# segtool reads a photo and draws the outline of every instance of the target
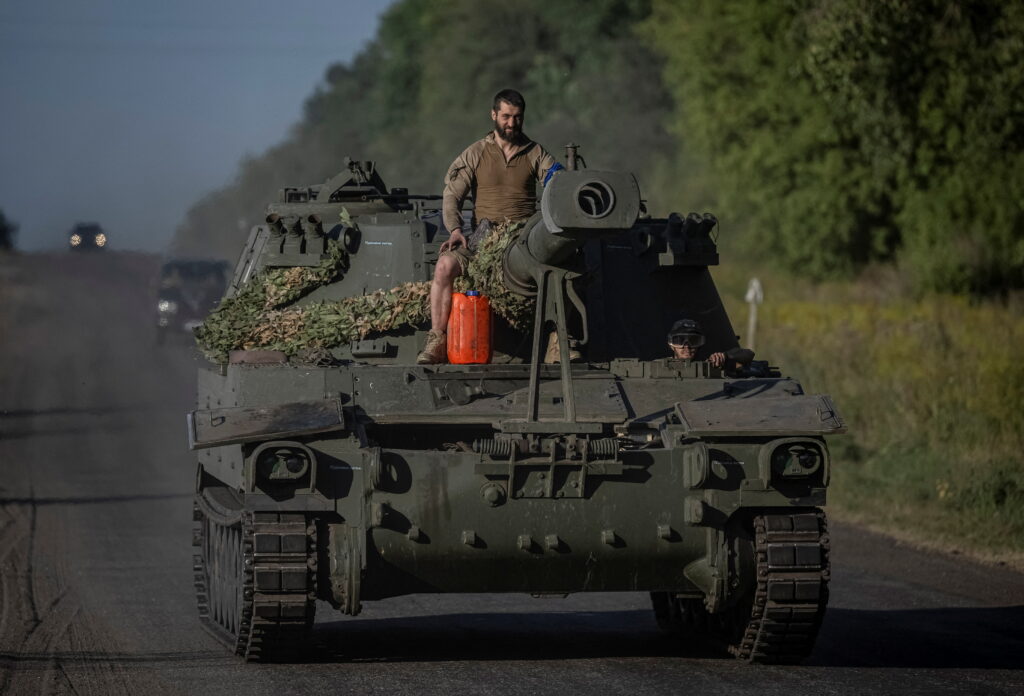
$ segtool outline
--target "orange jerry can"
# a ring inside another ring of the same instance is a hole
[[[447,332],[447,347],[449,362],[453,364],[489,364],[492,356],[492,318],[488,299],[477,291],[468,291],[464,293],[452,293],[452,305]]]

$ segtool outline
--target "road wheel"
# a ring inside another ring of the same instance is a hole
[[[659,626],[687,637],[696,645],[712,644],[740,659],[766,663],[799,663],[811,653],[826,608],[830,575],[829,540],[825,515],[819,509],[790,514],[765,514],[754,518],[751,524],[755,543],[753,573],[755,581],[726,607],[715,613],[708,612],[703,599],[676,597],[666,592],[652,593],[652,603]]]
[[[200,618],[204,625],[214,636],[237,652],[245,647],[241,630],[244,608],[244,561],[242,521],[243,517],[241,504],[228,488],[208,488],[195,496],[194,515],[197,525],[193,544],[199,547],[199,553],[194,557],[195,584]]]

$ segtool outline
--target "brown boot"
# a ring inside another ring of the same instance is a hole
[[[424,364],[426,365],[447,363],[447,340],[446,333],[442,331],[432,331],[428,331],[426,344],[422,352],[417,356],[416,364]]]
[[[560,363],[560,356],[557,331],[553,331],[550,335],[544,358],[544,364],[555,364]],[[580,359],[581,355],[580,351],[575,348],[573,340],[569,338],[569,358],[571,363]]]

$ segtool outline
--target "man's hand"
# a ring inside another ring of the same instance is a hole
[[[440,246],[440,251],[443,252],[453,250],[460,246],[467,246],[466,238],[460,230],[452,230],[449,239]]]
[[[725,354],[722,352],[715,352],[709,356],[708,361],[711,365],[717,368],[722,368],[725,362]]]

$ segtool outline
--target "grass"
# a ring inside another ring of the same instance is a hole
[[[849,434],[832,438],[834,473],[829,505],[831,513],[922,544],[957,550],[1024,568],[1024,355],[1024,313],[1020,296],[979,302],[955,295],[914,296],[906,290],[897,269],[874,269],[858,280],[814,284],[741,260],[714,270],[723,298],[738,330],[746,327],[747,309],[742,300],[748,278],[757,274],[765,288],[765,303],[760,306],[756,353],[802,380],[806,391],[830,393],[848,425]]]

